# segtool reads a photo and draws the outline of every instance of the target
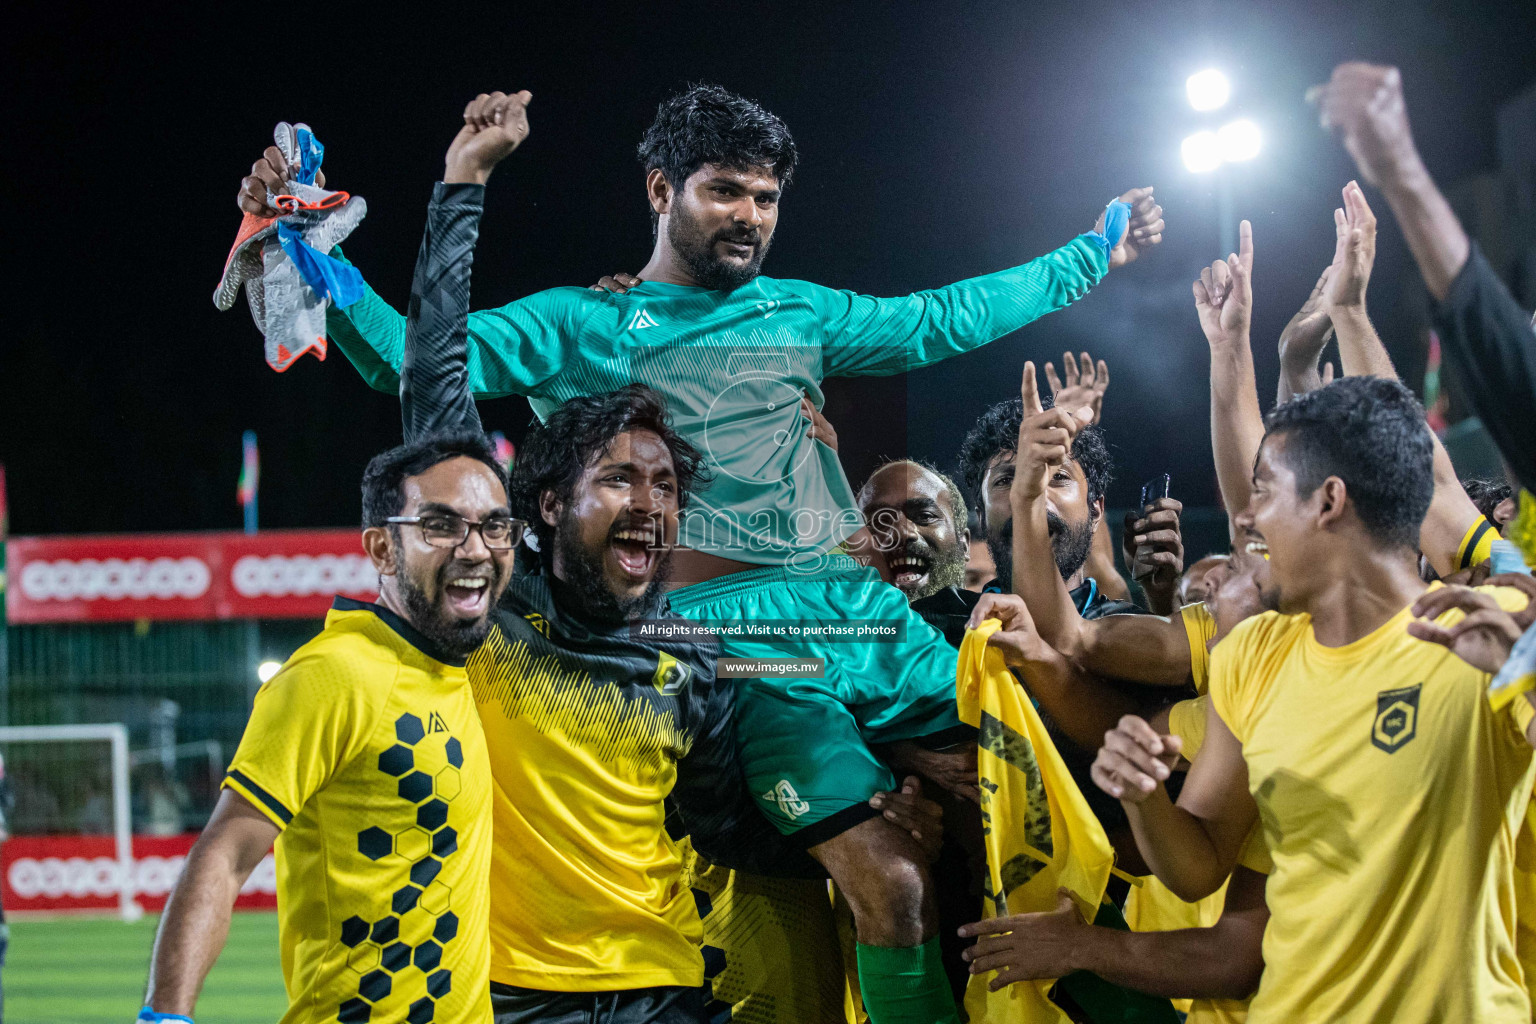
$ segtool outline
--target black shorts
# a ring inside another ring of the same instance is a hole
[[[553,992],[517,987],[491,982],[490,990],[494,1024],[705,1024],[706,989],[702,987],[667,986],[604,992]]]

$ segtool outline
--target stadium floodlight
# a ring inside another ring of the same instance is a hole
[[[281,663],[269,660],[260,663],[257,667],[256,673],[260,682],[264,683],[270,680],[282,668]]]
[[[1228,162],[1238,162],[1250,160],[1257,156],[1261,147],[1261,136],[1258,126],[1252,121],[1245,119],[1239,119],[1222,126],[1217,133],[1221,158]]]
[[[1181,155],[1186,168],[1193,173],[1204,173],[1212,171],[1219,167],[1223,160],[1221,143],[1216,133],[1209,131],[1201,131],[1185,138],[1181,145]]]
[[[1206,69],[1189,76],[1186,82],[1187,96],[1192,107],[1198,111],[1212,111],[1222,107],[1229,101],[1231,90],[1229,80],[1221,71],[1214,69]]]

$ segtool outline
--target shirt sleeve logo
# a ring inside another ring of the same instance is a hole
[[[1375,746],[1389,754],[1394,753],[1414,738],[1416,734],[1419,700],[1422,687],[1422,683],[1409,687],[1378,692],[1377,711],[1372,727],[1371,740]]]
[[[664,696],[675,695],[685,688],[691,678],[692,672],[690,667],[681,663],[673,656],[665,652],[658,652],[658,662],[652,680],[653,684],[660,694]]]

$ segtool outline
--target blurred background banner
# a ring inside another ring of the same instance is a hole
[[[12,625],[70,622],[204,620],[268,618],[323,618],[336,593],[371,601],[377,594],[377,574],[362,550],[357,529],[270,531],[254,534],[227,532],[93,536],[14,537],[6,544],[10,578],[5,615]]]
[[[113,912],[117,907],[121,887],[120,870],[112,836],[79,835],[17,836],[0,847],[0,892],[7,914],[79,911]],[[160,912],[180,873],[198,832],[168,836],[134,835],[132,842],[132,890],[141,910]],[[237,909],[276,909],[275,863],[270,852],[252,873],[235,902]]]

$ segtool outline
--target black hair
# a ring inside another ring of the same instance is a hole
[[[1418,548],[1420,528],[1430,506],[1434,489],[1432,440],[1422,407],[1409,389],[1396,380],[1352,375],[1274,408],[1266,418],[1267,438],[1281,436],[1286,440],[1281,458],[1295,475],[1297,494],[1305,499],[1328,477],[1338,477],[1345,484],[1347,496],[1366,531],[1383,546]]]
[[[714,84],[694,84],[658,104],[656,117],[638,145],[638,155],[647,172],[658,167],[675,189],[681,189],[686,179],[706,163],[737,169],[759,166],[771,168],[782,192],[789,184],[799,159],[796,146],[785,122],[756,103]]]
[[[856,501],[861,508],[867,501],[867,494],[874,476],[891,465],[910,465],[931,473],[943,483],[951,508],[952,516],[958,533],[969,529],[973,518],[961,489],[953,479],[927,460],[911,459],[894,459],[881,464],[874,469],[859,490]]]
[[[497,461],[493,444],[483,433],[467,430],[433,432],[432,433],[379,454],[368,463],[362,478],[362,524],[364,528],[389,526],[386,519],[400,514],[404,504],[402,485],[407,478],[419,475],[437,464],[459,457],[474,459],[484,464],[493,474],[504,490],[508,489],[507,474]]]
[[[1023,421],[1022,399],[1014,398],[996,404],[986,410],[967,434],[959,454],[959,466],[962,482],[974,503],[984,527],[985,504],[982,486],[989,464],[1001,453],[1016,453],[1019,431]],[[1087,499],[1090,506],[1105,496],[1113,475],[1113,460],[1102,432],[1095,425],[1079,429],[1071,450],[1071,458],[1083,471],[1087,485]],[[1054,396],[1042,396],[1042,408],[1048,409],[1054,406]]]
[[[1514,495],[1514,488],[1506,482],[1489,479],[1470,479],[1461,482],[1463,489],[1480,513],[1492,523],[1495,511],[1500,504]]]
[[[540,514],[540,497],[544,491],[553,491],[559,501],[569,506],[584,469],[605,454],[616,437],[628,431],[643,429],[655,433],[669,450],[677,478],[679,509],[685,506],[694,482],[708,474],[701,453],[672,426],[663,396],[643,384],[632,383],[614,391],[572,398],[554,410],[542,424],[535,424],[518,450],[509,488],[513,514],[527,521],[536,536],[541,554],[546,558],[553,549],[553,528]]]

